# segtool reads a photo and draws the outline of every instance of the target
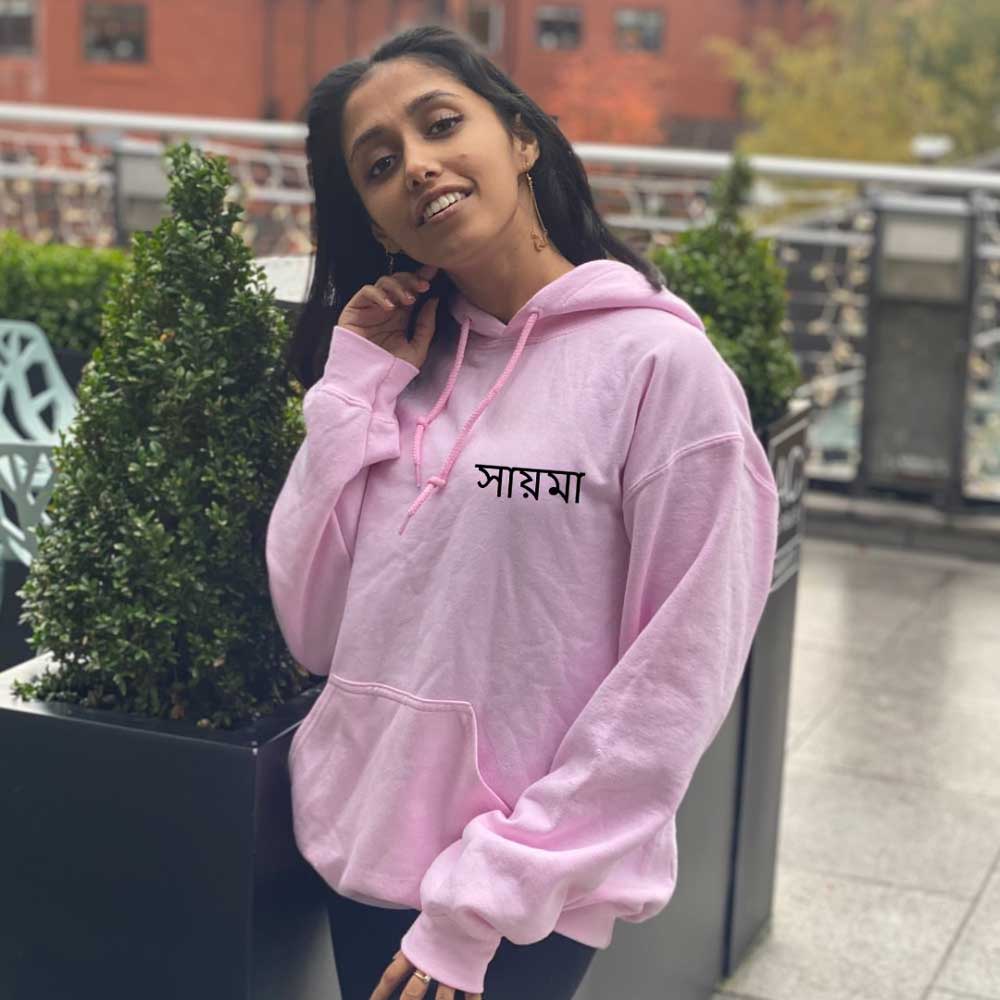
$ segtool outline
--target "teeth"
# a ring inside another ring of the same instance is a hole
[[[457,192],[444,195],[429,204],[424,212],[423,218],[425,222],[438,211],[466,196]]]

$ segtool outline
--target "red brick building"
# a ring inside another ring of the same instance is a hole
[[[804,28],[804,0],[603,0],[545,3],[534,0],[211,0],[129,0],[120,3],[89,0],[0,0],[0,100],[243,118],[296,119],[310,87],[337,63],[369,51],[375,42],[408,23],[438,21],[463,27],[482,41],[495,61],[549,113],[559,114],[560,97],[552,82],[566,61],[583,61],[599,88],[604,61],[615,57],[615,79],[628,74],[629,56],[665,63],[669,80],[655,98],[661,104],[664,141],[677,146],[728,148],[740,126],[739,89],[723,76],[718,60],[701,47],[707,36],[722,35],[745,41],[758,26],[771,26],[792,39]]]

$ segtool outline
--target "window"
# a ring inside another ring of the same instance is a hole
[[[87,60],[95,62],[144,62],[146,58],[146,6],[141,4],[101,3],[87,2],[84,14],[84,53]]]
[[[30,55],[33,51],[33,38],[34,0],[0,0],[0,55]]]
[[[619,9],[615,16],[617,44],[620,49],[634,51],[659,51],[662,43],[663,15],[659,10]]]
[[[565,6],[541,6],[536,9],[536,34],[538,46],[547,49],[573,49],[579,46],[581,38],[581,15],[580,8]]]
[[[504,25],[503,20],[504,10],[503,6],[497,3],[473,2],[470,6],[468,15],[470,35],[483,45],[487,52],[496,54],[502,46]]]

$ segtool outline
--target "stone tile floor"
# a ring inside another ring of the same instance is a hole
[[[1000,1000],[1000,564],[947,556],[806,538],[799,583],[774,905],[771,925],[733,975],[719,982],[712,1000]]]

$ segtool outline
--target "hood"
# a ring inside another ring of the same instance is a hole
[[[437,402],[417,423],[413,440],[413,462],[416,486],[421,487],[422,440],[425,430],[446,407],[461,368],[470,333],[497,341],[508,340],[512,346],[509,360],[494,385],[475,408],[463,426],[438,474],[428,477],[415,501],[409,507],[398,534],[403,533],[410,519],[435,491],[446,486],[450,472],[470,436],[473,426],[513,374],[528,339],[537,328],[551,332],[553,324],[561,329],[574,313],[603,309],[646,307],[672,313],[704,331],[704,326],[699,316],[686,302],[665,288],[654,293],[644,275],[630,265],[618,261],[602,259],[582,263],[541,288],[505,323],[470,302],[456,289],[449,309],[460,325],[460,337],[449,376]]]

